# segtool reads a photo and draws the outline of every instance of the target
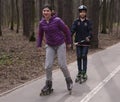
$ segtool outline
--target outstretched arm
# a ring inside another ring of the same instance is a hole
[[[65,34],[66,42],[67,44],[71,44],[71,33],[67,25],[65,25],[65,23],[60,19],[59,18],[58,24],[61,31]]]
[[[73,36],[76,31],[76,21],[74,21],[71,28],[71,37],[73,37]]]
[[[89,39],[93,38],[92,37],[93,32],[92,31],[92,26],[93,26],[91,21],[89,21],[88,25],[89,35]]]
[[[39,29],[37,39],[37,47],[41,47],[42,45],[43,33],[44,35],[43,30],[41,24],[39,24]]]

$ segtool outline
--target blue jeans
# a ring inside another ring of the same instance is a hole
[[[80,72],[82,72],[86,73],[87,69],[87,57],[89,46],[76,46],[77,62],[78,68],[79,73]]]

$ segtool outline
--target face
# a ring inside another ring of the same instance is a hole
[[[80,17],[83,18],[87,17],[86,16],[86,11],[84,10],[83,9],[80,13]]]
[[[42,12],[44,17],[46,18],[50,18],[51,17],[52,11],[48,8],[44,8]]]

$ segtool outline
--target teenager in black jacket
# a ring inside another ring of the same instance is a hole
[[[81,5],[81,7],[80,5],[78,9],[79,13],[79,18],[76,19],[73,23],[71,28],[72,36],[72,38],[75,33],[75,40],[74,42],[76,43],[74,43],[76,46],[77,62],[78,68],[78,74],[76,79],[76,83],[80,78],[82,75],[82,79],[85,79],[86,81],[87,77],[87,73],[86,75],[87,69],[87,56],[90,43],[90,42],[92,35],[92,25],[90,20],[86,18],[87,11],[87,7],[85,5]]]

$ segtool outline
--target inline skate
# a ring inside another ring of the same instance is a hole
[[[67,89],[68,89],[70,96],[72,94],[73,82],[71,78],[66,78]]]
[[[81,77],[80,84],[81,84],[87,81],[88,77],[86,73],[84,72],[82,72]]]
[[[53,92],[52,85],[52,81],[47,80],[46,83],[46,84],[41,91],[40,96],[44,96],[49,95]]]
[[[81,72],[78,72],[78,76],[77,74],[75,81],[76,83],[80,81],[81,81]]]

